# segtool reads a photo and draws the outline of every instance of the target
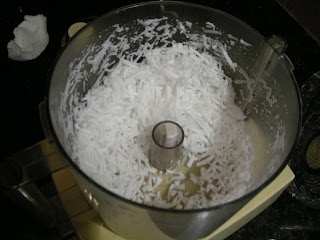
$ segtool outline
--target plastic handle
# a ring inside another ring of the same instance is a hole
[[[267,40],[272,47],[280,54],[284,53],[287,48],[288,45],[286,40],[282,37],[278,35],[272,35],[272,36],[267,39],[269,40]]]

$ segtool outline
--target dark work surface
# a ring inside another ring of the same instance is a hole
[[[315,210],[304,205],[297,200],[293,199],[291,195],[285,191],[279,198],[279,199],[250,222],[226,239],[228,240],[251,239],[259,240],[268,239],[298,239],[300,240],[319,239],[320,233],[320,210]]]
[[[289,13],[307,30],[314,39],[320,43],[320,26],[318,22],[319,21],[315,21],[315,18],[320,15],[320,1],[308,0],[277,0],[288,12]]]
[[[1,160],[22,149],[29,146],[44,138],[39,117],[38,105],[44,99],[50,71],[61,47],[61,41],[69,26],[75,22],[88,20],[114,9],[137,1],[94,1],[13,1],[0,2],[0,24],[2,32],[0,40],[0,58],[2,78],[0,90],[3,128],[1,135]],[[216,0],[201,0],[192,2],[212,7],[226,12],[246,22],[265,36],[276,34],[280,35],[286,39],[288,43],[287,54],[295,66],[294,74],[300,86],[314,73],[320,69],[319,62],[320,48],[295,20],[273,0],[245,0],[241,1],[235,0],[220,1]],[[293,198],[288,193],[284,193],[274,204],[253,220],[227,239],[318,239],[320,222],[319,210],[311,210]],[[47,18],[47,26],[50,39],[48,47],[37,59],[26,62],[18,62],[8,59],[6,45],[13,37],[13,30],[23,19],[23,15],[34,15],[43,13]],[[51,235],[54,240],[56,235],[49,231],[44,231],[24,213],[23,209],[19,209],[1,195],[4,202],[1,206],[1,210],[10,209],[11,213],[4,216],[7,221],[7,226],[3,230],[12,236],[18,236],[22,239],[50,239],[43,234]],[[32,237],[35,232],[41,237]],[[314,20],[319,22],[320,18]]]

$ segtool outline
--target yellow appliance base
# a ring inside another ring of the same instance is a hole
[[[82,240],[104,240],[108,239],[117,240],[125,240],[112,232],[102,221],[96,213],[92,210],[82,194],[70,170],[64,162],[63,158],[54,143],[44,139],[40,144],[43,152],[47,159],[49,167],[51,170],[54,183],[61,199],[63,205],[77,233]],[[268,185],[249,202],[226,222],[212,233],[201,240],[218,240],[227,238],[230,235],[246,224],[274,202],[281,194],[294,178],[294,174],[287,165],[282,172]]]

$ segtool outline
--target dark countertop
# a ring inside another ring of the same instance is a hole
[[[297,239],[301,240],[318,239],[320,234],[320,210],[316,210],[307,207],[292,197],[286,190],[272,205],[243,227],[226,239],[228,240],[251,239],[259,240],[266,239]]]
[[[106,1],[102,2],[93,0],[88,2],[72,1],[36,1],[2,1],[0,8],[0,22],[2,33],[0,41],[2,82],[0,90],[1,106],[3,110],[2,119],[4,123],[4,128],[1,134],[1,159],[8,157],[19,150],[29,146],[44,138],[40,120],[38,107],[40,102],[44,99],[46,92],[50,70],[61,48],[61,41],[69,26],[75,22],[91,19],[118,7],[139,1]],[[209,6],[226,12],[246,22],[265,36],[276,34],[280,35],[286,39],[288,43],[287,54],[295,66],[294,74],[300,87],[312,74],[320,70],[319,58],[320,54],[320,47],[296,21],[274,0],[245,0],[241,1],[233,0],[220,1],[216,0],[197,0],[191,2]],[[315,239],[320,233],[320,211],[306,207],[291,196],[286,191],[274,204],[238,231],[227,239]],[[23,15],[34,15],[43,13],[47,18],[47,26],[50,39],[48,47],[37,59],[26,62],[18,62],[8,59],[6,45],[13,37],[13,30],[23,19]],[[6,230],[9,234],[16,229],[15,234],[24,239],[39,239],[30,237],[31,228],[24,227],[26,220],[20,219],[18,212],[11,203],[5,200],[1,210],[8,208],[13,209],[12,214],[5,215],[8,223]]]

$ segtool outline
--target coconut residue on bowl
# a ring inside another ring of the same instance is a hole
[[[228,62],[232,69],[238,67],[228,55],[226,47],[220,42],[202,33],[196,34],[188,32],[193,23],[176,21],[174,25],[166,22],[167,18],[158,19],[137,20],[136,24],[142,28],[130,36],[130,29],[125,26],[113,25],[113,31],[108,38],[101,46],[90,46],[80,59],[70,65],[71,77],[63,97],[69,97],[73,101],[80,94],[68,95],[80,79],[73,76],[80,74],[81,66],[85,61],[93,66],[91,70],[99,76],[94,84],[73,108],[72,117],[69,122],[69,129],[74,129],[73,155],[82,170],[93,179],[107,189],[123,197],[139,203],[163,208],[190,209],[210,207],[236,199],[244,195],[251,176],[251,165],[254,158],[254,152],[246,126],[246,117],[235,103],[235,95],[230,78],[226,76],[222,68],[222,61]],[[153,167],[149,161],[148,154],[151,141],[152,128],[159,122],[165,120],[172,120],[181,125],[185,133],[180,162],[174,170],[161,171]],[[214,34],[221,34],[212,23],[207,23],[204,32],[209,30]],[[169,40],[176,34],[183,36],[184,41],[178,42]],[[136,45],[135,50],[131,49],[130,45]]]

